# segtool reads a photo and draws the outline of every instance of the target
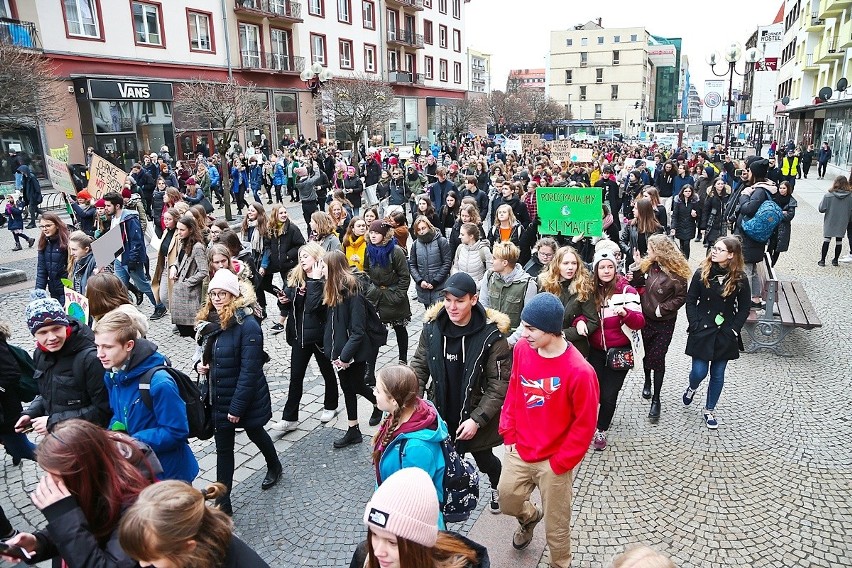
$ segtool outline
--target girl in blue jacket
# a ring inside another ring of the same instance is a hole
[[[447,426],[433,405],[419,397],[419,383],[413,370],[408,365],[393,365],[382,368],[377,374],[375,391],[378,408],[387,414],[373,440],[373,460],[376,470],[377,486],[391,475],[402,468],[415,467],[425,470],[433,481],[439,502],[443,501],[443,482],[445,462],[441,444],[448,436]],[[443,516],[439,515],[439,528],[444,528]]]

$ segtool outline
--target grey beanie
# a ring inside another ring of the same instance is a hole
[[[559,298],[551,293],[543,292],[534,296],[526,305],[522,311],[521,320],[527,324],[535,328],[545,332],[560,335],[562,331],[563,317],[565,308]]]

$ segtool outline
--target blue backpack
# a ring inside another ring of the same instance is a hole
[[[766,243],[769,239],[775,229],[781,222],[783,218],[783,212],[780,206],[767,195],[767,199],[762,202],[758,210],[753,217],[742,222],[742,229],[746,236],[760,243]]]

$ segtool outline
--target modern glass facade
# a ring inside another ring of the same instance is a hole
[[[831,163],[845,169],[852,165],[852,106],[844,108],[827,110],[823,126],[821,140],[815,141],[815,146],[819,146],[822,141],[827,141],[833,152]]]

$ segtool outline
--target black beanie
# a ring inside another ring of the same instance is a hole
[[[762,158],[758,158],[760,159],[750,161],[750,163],[748,163],[748,167],[752,174],[754,176],[759,179],[765,179],[767,175],[769,167],[769,160]]]

